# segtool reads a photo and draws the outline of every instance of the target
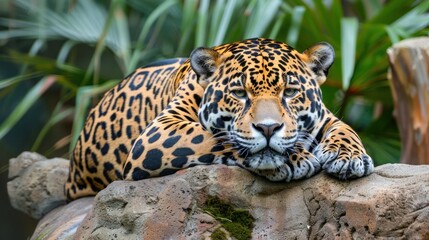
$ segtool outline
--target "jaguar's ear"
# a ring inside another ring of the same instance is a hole
[[[219,57],[219,53],[212,49],[200,47],[194,50],[193,51],[190,56],[190,60],[191,66],[198,78],[198,83],[205,88],[209,82],[208,78],[210,78],[217,68],[218,64]]]
[[[325,42],[321,42],[311,47],[304,51],[304,53],[308,58],[307,62],[311,68],[313,72],[317,75],[317,81],[319,85],[323,84],[325,82],[328,72],[328,71],[331,66],[333,62],[335,57],[335,53],[333,47],[329,44]]]

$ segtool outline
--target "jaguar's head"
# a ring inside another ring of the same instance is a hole
[[[241,42],[223,45],[213,49],[205,48],[198,48],[191,53],[191,66],[198,77],[198,81],[205,89],[199,112],[199,118],[203,126],[216,137],[224,137],[224,143],[230,145],[238,151],[245,160],[241,162],[245,167],[261,170],[274,169],[285,163],[285,158],[293,149],[301,135],[309,134],[322,116],[324,109],[321,99],[320,85],[326,80],[326,75],[334,59],[334,50],[328,43],[319,43],[300,53],[288,45],[267,39],[251,39]]]

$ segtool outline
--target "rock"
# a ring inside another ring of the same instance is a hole
[[[69,161],[64,159],[58,158],[48,159],[36,153],[24,152],[16,158],[10,159],[9,164],[9,181],[7,187],[11,205],[15,208],[28,214],[34,218],[39,219],[57,206],[65,204],[64,185],[68,175],[69,167]]]
[[[93,197],[86,197],[74,201],[66,205],[61,206],[57,208],[50,212],[40,220],[32,237],[31,236],[31,240],[42,239],[72,239],[77,229],[80,225],[85,216],[91,211],[92,207]]]
[[[173,175],[134,182],[116,181],[111,184],[94,198],[79,199],[56,209],[47,215],[40,221],[32,239],[205,239],[216,236],[220,239],[235,237],[246,239],[246,230],[250,230],[252,239],[429,239],[429,165],[414,166],[402,164],[387,164],[376,168],[376,172],[367,177],[350,181],[340,181],[321,173],[309,179],[290,183],[273,183],[240,168],[221,165],[199,166],[180,171]],[[58,191],[48,191],[48,175],[58,174],[55,181],[61,186],[65,181],[68,162],[39,159],[31,165],[25,169],[14,171],[18,177],[13,180],[29,181],[28,185],[16,183],[15,192],[37,192],[35,185],[42,185],[45,198],[30,198],[17,206],[27,208],[26,212],[31,212],[30,203],[39,206],[47,206],[46,199],[61,195]],[[210,204],[214,201],[221,205],[223,215],[219,215]],[[232,222],[227,220],[248,212],[252,217],[242,217]],[[226,209],[234,209],[233,213],[224,211]],[[18,199],[14,194],[10,199]],[[45,192],[55,193],[50,195]]]
[[[37,153],[31,152],[22,152],[18,157],[10,159],[9,161],[9,165],[8,178],[11,179],[18,177],[30,166],[35,162],[41,161],[47,159],[45,157]]]
[[[429,239],[429,166],[414,166],[399,164],[379,166],[375,173],[365,178],[345,182],[334,179],[322,173],[310,179],[291,183],[274,183],[265,180],[237,167],[229,167],[220,165],[208,166],[200,166],[181,171],[174,175],[135,182],[118,181],[113,183],[95,197],[93,211],[89,213],[75,235],[75,239],[200,239],[204,236],[209,236],[221,226],[219,221],[203,210],[204,203],[211,195],[240,209],[247,209],[255,219],[252,235],[252,239],[373,239],[378,238],[401,239]]]

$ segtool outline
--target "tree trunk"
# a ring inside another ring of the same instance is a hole
[[[392,91],[395,106],[395,110],[394,114],[400,131],[402,146],[401,162],[409,164],[429,164],[429,37],[424,37],[401,41],[387,50],[390,63],[390,69],[388,77]]]

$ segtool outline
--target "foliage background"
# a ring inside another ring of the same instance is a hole
[[[7,160],[26,150],[36,151],[49,157],[60,156],[67,158],[82,125],[89,107],[99,99],[100,95],[137,67],[159,59],[188,56],[192,49],[198,46],[211,46],[252,37],[267,37],[286,42],[301,51],[319,41],[325,41],[332,44],[336,52],[336,58],[327,82],[323,85],[324,101],[328,108],[357,130],[369,152],[377,164],[399,161],[400,140],[392,112],[392,98],[386,76],[388,65],[386,50],[392,43],[414,36],[428,35],[429,15],[429,1],[419,0],[342,0],[198,0],[112,0],[108,1],[96,0],[0,0],[0,133],[2,213],[21,217],[8,219],[0,224],[0,239],[23,239],[30,235],[34,225],[34,221],[18,231],[11,226],[20,226],[26,217],[9,207],[5,187],[7,176]]]

